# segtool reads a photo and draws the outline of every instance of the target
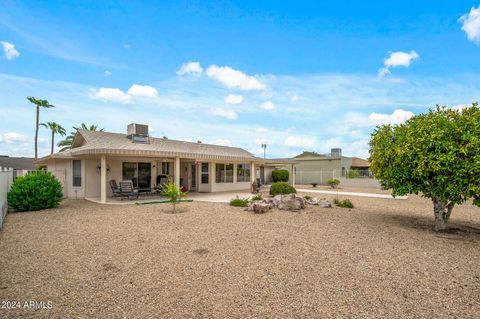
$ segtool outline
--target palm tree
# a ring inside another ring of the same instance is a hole
[[[60,124],[53,122],[49,122],[45,123],[41,123],[40,125],[51,130],[52,134],[51,153],[52,155],[54,151],[54,135],[57,134],[61,134],[59,135],[64,136],[66,135],[66,131]]]
[[[60,152],[67,150],[67,149],[71,148],[76,133],[79,129],[93,131],[104,131],[104,128],[100,129],[98,129],[98,125],[93,125],[87,126],[87,125],[83,123],[78,127],[73,127],[74,131],[69,134],[66,138],[58,143],[57,146],[61,147]]]
[[[51,108],[56,106],[50,104],[47,100],[37,99],[33,97],[27,97],[28,100],[32,103],[36,105],[36,118],[35,139],[35,159],[39,158],[38,157],[38,137],[39,121],[39,117],[40,107],[45,108]]]

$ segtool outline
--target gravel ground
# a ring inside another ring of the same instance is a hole
[[[454,210],[449,233],[436,234],[432,231],[433,215],[429,201],[414,196],[402,201],[353,197],[354,209],[310,207],[300,214],[273,210],[263,215],[257,215],[219,203],[182,203],[177,214],[171,214],[169,206],[164,204],[150,205],[104,206],[80,200],[63,202],[60,208],[37,212],[8,214],[4,230],[0,234],[0,299],[3,307],[6,301],[51,301],[52,309],[0,309],[0,318],[13,318],[241,318],[478,318],[480,311],[480,209],[469,205],[458,207]]]

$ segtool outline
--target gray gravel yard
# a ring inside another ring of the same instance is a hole
[[[0,301],[50,301],[53,307],[49,309],[0,309],[0,317],[7,318],[252,318],[478,318],[480,311],[480,209],[467,204],[454,209],[451,224],[452,232],[434,234],[431,202],[414,196],[406,200],[352,198],[355,209],[308,207],[302,214],[273,210],[263,215],[256,215],[226,204],[198,202],[180,204],[178,214],[170,214],[170,206],[165,204],[149,205],[104,206],[81,200],[66,200],[59,208],[38,212],[9,214],[4,229],[0,234]]]

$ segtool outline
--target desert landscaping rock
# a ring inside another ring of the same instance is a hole
[[[266,213],[271,209],[270,204],[267,203],[255,202],[252,204],[253,208],[253,212],[256,213],[261,214]]]
[[[50,310],[0,309],[0,318],[424,318],[477,318],[480,311],[480,209],[469,204],[456,207],[451,218],[451,231],[440,234],[434,233],[431,201],[413,196],[403,201],[366,198],[354,198],[355,214],[347,214],[345,209],[334,207],[329,209],[308,205],[301,214],[287,214],[275,209],[266,214],[247,214],[242,210],[227,204],[196,202],[178,204],[178,213],[172,214],[169,204],[116,206],[100,205],[81,200],[66,200],[58,208],[37,212],[8,214],[0,237],[0,300],[26,300],[51,301],[54,307]],[[331,202],[335,196],[325,198]]]
[[[312,205],[319,206],[323,208],[331,208],[332,206],[330,202],[324,199],[312,198],[308,200],[306,200],[306,202],[307,204]]]
[[[305,208],[305,201],[303,197],[299,197],[294,194],[289,194],[285,195],[276,195],[272,200],[276,208],[283,210],[294,211],[298,211]]]

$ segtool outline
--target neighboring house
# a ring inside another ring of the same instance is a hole
[[[22,176],[26,174],[31,171],[35,170],[34,158],[22,157],[12,157],[5,155],[0,155],[0,167],[13,169],[14,173],[14,180],[17,177]]]
[[[69,198],[90,198],[105,202],[107,197],[111,195],[111,190],[109,186],[109,180],[131,180],[140,191],[151,189],[157,185],[160,177],[168,177],[178,185],[183,186],[189,191],[204,192],[237,191],[249,190],[252,184],[259,176],[260,166],[270,161],[258,158],[241,148],[223,146],[150,137],[148,133],[148,125],[130,124],[126,134],[113,133],[96,131],[78,130],[70,149],[44,157],[36,161],[36,165],[47,165],[47,170],[55,174],[62,184],[65,196]]]
[[[368,161],[355,157],[350,157],[342,156],[341,149],[336,148],[329,154],[321,154],[314,152],[305,151],[291,159],[282,159],[285,160],[291,160],[295,162],[295,183],[300,184],[322,183],[326,183],[329,179],[334,178],[348,177],[350,171],[355,171],[359,177],[371,177],[370,166]],[[285,167],[289,170],[289,165]]]

